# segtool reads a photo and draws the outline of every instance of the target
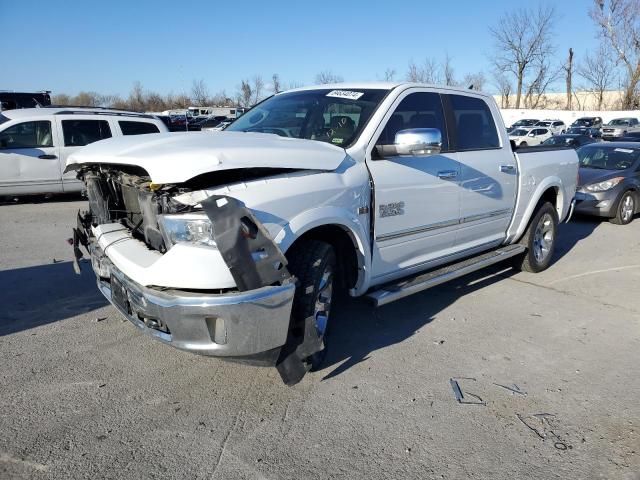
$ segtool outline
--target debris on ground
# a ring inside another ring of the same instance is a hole
[[[530,430],[535,433],[538,437],[544,441],[549,440],[553,441],[554,449],[565,451],[563,450],[572,449],[572,447],[554,431],[555,427],[552,420],[555,418],[555,414],[545,413],[539,413],[526,416],[520,414],[516,414],[516,417]]]
[[[97,317],[93,320],[97,323],[98,322],[100,322],[105,320],[109,317],[107,316],[103,317]]]
[[[471,377],[458,377],[454,378],[450,378],[450,383],[454,392],[457,401],[461,404],[475,405],[479,405],[486,406],[486,402],[479,396],[473,393],[469,392],[465,390],[464,394],[459,382],[460,381],[476,381],[476,379]]]
[[[512,394],[516,394],[524,396],[527,396],[527,392],[522,390],[517,384],[513,384],[510,386],[495,383],[493,384],[497,386],[512,392]]]

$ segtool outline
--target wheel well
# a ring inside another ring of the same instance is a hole
[[[547,202],[551,203],[558,211],[558,187],[550,187],[543,193],[539,200],[534,213],[540,208],[540,206]]]
[[[344,228],[338,225],[326,225],[314,228],[306,232],[293,242],[284,255],[289,259],[290,252],[295,252],[297,246],[305,241],[313,239],[323,241],[329,244],[334,248],[338,262],[338,275],[341,286],[347,289],[354,288],[358,280],[359,265],[358,258],[358,250],[350,232]]]

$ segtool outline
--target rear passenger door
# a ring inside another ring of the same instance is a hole
[[[64,115],[56,116],[57,125],[60,133],[61,145],[59,150],[60,154],[62,171],[64,170],[68,157],[75,152],[84,146],[112,136],[112,129],[109,120],[106,119],[82,118],[80,114],[75,115]],[[83,187],[83,183],[76,179],[76,174],[72,171],[62,175],[63,190],[67,192],[76,191],[81,191]]]
[[[493,110],[483,98],[463,95],[447,95],[443,97],[450,113],[450,122],[455,125],[453,137],[454,146],[461,169],[460,185],[461,203],[461,224],[455,241],[459,251],[484,246],[489,248],[503,241],[515,207],[517,175],[517,165],[510,148],[502,148],[495,120],[499,113],[493,104]]]

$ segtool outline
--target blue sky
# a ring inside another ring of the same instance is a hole
[[[146,89],[166,93],[190,92],[193,79],[204,79],[211,93],[224,89],[231,96],[242,79],[261,74],[266,82],[276,71],[285,83],[311,84],[318,71],[330,70],[350,81],[373,81],[381,78],[387,68],[396,69],[398,78],[404,78],[409,60],[420,62],[426,57],[442,59],[447,52],[452,59],[457,77],[482,70],[488,75],[492,41],[488,29],[503,12],[520,5],[537,6],[536,0],[516,3],[512,0],[406,1],[359,1],[351,0],[314,2],[296,1],[220,1],[158,0],[66,1],[0,0],[0,29],[3,47],[0,88],[16,90],[49,89],[56,93],[74,94],[82,90],[126,95],[135,81],[140,80]],[[558,14],[556,36],[559,54],[573,46],[578,59],[597,44],[596,31],[587,13],[591,0],[564,0],[554,3]]]

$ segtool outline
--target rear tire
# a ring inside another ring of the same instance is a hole
[[[623,194],[619,201],[615,217],[609,219],[610,222],[617,225],[626,225],[630,223],[633,219],[636,209],[636,204],[635,199],[632,192],[628,191]]]
[[[533,273],[537,273],[546,270],[550,264],[554,253],[557,234],[558,218],[556,210],[551,203],[545,202],[539,208],[531,220],[523,237],[519,243],[525,246],[527,249],[525,253],[515,261],[514,267],[521,270]]]
[[[318,334],[323,341],[325,347],[320,351],[313,354],[305,360],[311,367],[313,371],[320,367],[326,355],[329,327],[329,320],[331,305],[334,296],[337,262],[334,249],[330,244],[316,240],[308,240],[294,247],[293,251],[286,253],[289,260],[288,269],[298,280],[293,302],[291,325],[294,337],[298,337],[303,333],[305,319],[311,316],[314,317]]]
[[[528,146],[527,142],[524,142],[524,141],[518,146],[521,147],[526,147]]]

